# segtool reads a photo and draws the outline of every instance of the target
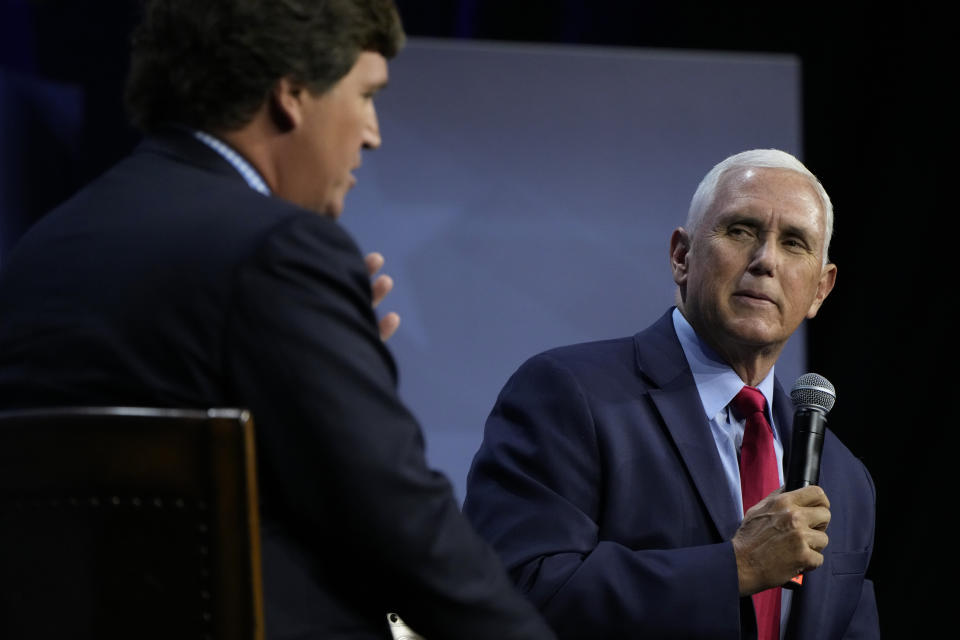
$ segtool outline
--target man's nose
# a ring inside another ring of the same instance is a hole
[[[768,239],[761,237],[759,241],[753,250],[748,270],[755,275],[772,275],[774,271],[777,259],[776,243]]]
[[[363,147],[369,149],[376,149],[380,147],[382,142],[379,127],[378,120],[375,108],[371,102],[370,111],[364,131],[363,142]]]

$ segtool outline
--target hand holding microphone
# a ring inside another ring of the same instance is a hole
[[[773,492],[748,510],[732,541],[737,561],[741,596],[750,595],[774,586],[796,588],[802,584],[802,571],[818,568],[823,561],[822,552],[829,542],[825,531],[830,519],[830,501],[819,487],[820,461],[826,425],[826,415],[835,402],[835,391],[831,383],[814,372],[799,377],[790,393],[795,407],[790,453],[784,489]]]

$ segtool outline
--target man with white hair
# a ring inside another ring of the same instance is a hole
[[[676,306],[636,336],[557,348],[528,359],[505,385],[488,420],[483,442],[470,471],[464,511],[501,555],[514,581],[544,614],[560,638],[808,638],[879,637],[874,585],[865,576],[873,546],[875,499],[873,482],[864,465],[828,430],[823,447],[819,484],[787,492],[782,487],[791,444],[793,407],[774,375],[774,365],[786,342],[805,318],[813,318],[834,286],[837,269],[827,258],[833,218],[831,201],[817,179],[793,155],[768,149],[740,152],[713,167],[693,196],[686,227],[678,227],[670,237],[670,264],[677,291]],[[804,573],[800,587],[791,579]]]

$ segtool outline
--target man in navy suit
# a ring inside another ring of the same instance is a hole
[[[379,294],[371,293],[370,269],[338,221],[364,149],[381,145],[373,97],[387,82],[387,61],[402,45],[404,35],[392,0],[215,0],[153,0],[135,36],[127,99],[135,122],[149,135],[131,155],[34,225],[0,270],[0,409],[74,405],[138,405],[176,407],[240,406],[250,409],[255,422],[260,488],[267,638],[390,638],[386,613],[395,612],[425,638],[553,638],[553,633],[508,579],[497,556],[462,517],[448,480],[427,466],[421,429],[397,396],[395,363],[381,338],[395,330],[397,319],[387,314],[379,324],[371,306],[390,286],[381,280]]]
[[[745,386],[762,395],[774,486],[781,485],[792,436],[792,403],[774,377],[774,363],[788,339],[805,318],[813,318],[835,283],[836,268],[826,257],[833,223],[832,203],[817,179],[794,157],[778,150],[754,150],[731,156],[709,171],[694,195],[686,225],[675,230],[670,238],[670,262],[677,289],[676,307],[633,337],[556,348],[529,359],[506,383],[489,418],[482,443],[470,470],[464,512],[501,555],[514,581],[541,610],[561,638],[758,638],[758,620],[751,595],[771,594],[771,612],[759,638],[878,638],[878,617],[872,582],[865,578],[873,544],[875,498],[872,480],[864,466],[828,431],[823,448],[819,486],[770,493],[744,513],[739,465],[746,420],[730,405]],[[803,571],[802,587],[776,590]]]

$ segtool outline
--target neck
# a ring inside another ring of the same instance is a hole
[[[689,323],[700,340],[706,343],[740,378],[744,383],[750,386],[756,386],[769,375],[786,343],[759,345],[746,343],[732,342],[706,327],[701,326],[688,315],[682,303],[678,303],[677,307]]]
[[[768,362],[758,363],[753,362],[749,363],[741,363],[731,364],[731,366],[745,384],[750,386],[757,387],[762,380],[766,378],[773,366],[773,362],[767,363]]]
[[[746,385],[756,386],[769,375],[782,349],[782,346],[765,348],[759,350],[752,346],[741,348],[737,345],[721,345],[713,344],[708,339],[708,344],[717,351]]]
[[[260,174],[272,192],[277,193],[279,173],[276,159],[277,151],[278,132],[266,116],[265,109],[261,108],[249,122],[236,130],[211,132],[229,145],[244,157]]]

